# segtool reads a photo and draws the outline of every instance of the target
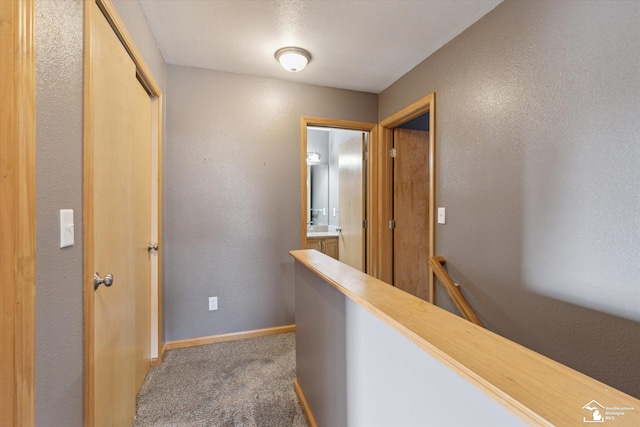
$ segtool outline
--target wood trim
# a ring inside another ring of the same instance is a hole
[[[96,4],[90,0],[85,0],[84,9],[84,56],[83,133],[83,218],[84,252],[83,256],[84,276],[84,409],[84,426],[89,427],[95,426],[94,401],[94,392],[93,388],[94,380],[94,323],[93,319],[94,305],[94,294],[91,286],[93,278],[94,266],[93,211],[93,151],[94,147],[93,140],[93,129],[91,117],[93,116],[93,106],[91,100],[92,75],[91,68],[91,59],[93,55],[93,46],[91,42],[91,33],[93,25],[91,9]]]
[[[442,257],[431,257],[429,260],[429,264],[437,278],[464,318],[479,326],[484,327],[484,326],[456,284],[452,280],[442,265],[447,261]]]
[[[376,230],[377,244],[375,260],[376,260],[376,277],[388,283],[392,284],[394,275],[393,268],[393,231],[389,229],[388,222],[393,216],[393,161],[389,156],[389,151],[393,146],[393,131],[392,129],[379,126],[379,140],[377,153],[376,170],[376,182],[377,198],[375,208],[375,214],[372,224],[372,228]]]
[[[300,248],[307,248],[307,230],[306,226],[307,218],[306,212],[307,206],[307,166],[306,162],[307,144],[307,129],[308,123],[306,117],[301,117],[300,136],[301,143],[300,154],[300,192],[301,196],[300,205]]]
[[[296,260],[346,296],[367,310],[510,411],[531,425],[573,425],[580,422],[582,407],[593,399],[610,407],[637,408],[615,419],[617,426],[640,426],[640,400],[635,398],[470,322],[416,297],[360,272],[314,250],[297,250],[290,253]]]
[[[299,400],[310,427],[316,427],[318,426],[304,393],[301,387],[297,378],[297,376],[294,380],[294,389]]]
[[[0,311],[2,315],[0,342],[0,426],[31,426],[35,424],[35,291],[36,225],[36,184],[35,153],[36,140],[35,127],[36,110],[35,57],[35,3],[31,0],[0,2],[1,37],[0,42],[0,204],[0,233]]]
[[[165,353],[166,353],[167,349],[167,345],[166,343],[162,343],[159,350],[158,357],[154,358],[151,359],[151,366],[153,367],[158,366],[163,362]]]
[[[161,363],[164,359],[165,354],[168,349],[167,347],[167,343],[166,342],[162,344],[161,352],[159,355],[159,360]]]
[[[94,380],[94,332],[94,300],[93,277],[94,268],[93,213],[93,132],[91,118],[93,114],[91,90],[92,82],[92,40],[91,35],[93,24],[91,16],[93,7],[99,7],[134,62],[138,78],[152,98],[157,98],[158,114],[158,172],[159,209],[158,252],[159,279],[158,300],[158,341],[160,349],[164,349],[162,341],[162,223],[162,117],[163,95],[153,76],[110,0],[84,0],[84,92],[83,96],[84,108],[83,120],[84,126],[83,170],[84,168],[83,187],[84,236],[84,407],[84,426],[89,427],[95,425],[93,384]],[[160,364],[165,351],[160,351],[158,359]]]
[[[165,343],[166,350],[170,350],[182,348],[186,348],[223,342],[241,340],[260,337],[277,334],[295,332],[295,325],[287,325],[283,326],[275,327],[239,332],[203,337],[193,338],[181,340],[171,341]]]
[[[377,251],[375,251],[377,239],[377,229],[373,226],[376,213],[374,202],[374,195],[376,191],[375,179],[377,171],[374,163],[377,156],[378,132],[378,127],[376,123],[302,116],[301,121],[300,179],[301,198],[300,211],[301,222],[300,226],[301,248],[307,248],[306,225],[306,209],[307,191],[306,187],[307,175],[306,159],[307,145],[307,126],[314,126],[348,130],[355,130],[369,133],[368,149],[369,157],[367,171],[367,184],[366,205],[369,224],[366,233],[366,264],[368,272],[375,275],[377,271],[376,267],[377,263],[376,259]]]
[[[393,129],[425,113],[430,111],[429,148],[429,250],[428,258],[434,256],[435,250],[435,193],[436,189],[435,166],[436,147],[435,140],[436,131],[435,112],[435,93],[431,93],[384,119],[380,122],[378,150],[379,156],[377,164],[378,172],[378,189],[379,198],[377,208],[380,216],[374,226],[378,231],[379,245],[381,252],[377,258],[377,269],[379,273],[376,277],[393,284],[393,233],[388,227],[388,220],[393,218],[393,164],[387,153],[393,146]],[[429,295],[429,302],[434,303],[434,286],[433,273],[429,267],[428,281]]]
[[[399,126],[427,112],[431,111],[431,107],[434,101],[435,93],[431,93],[418,100],[385,118],[380,123],[381,127],[394,128]]]
[[[373,249],[378,248],[377,241],[377,231],[374,226],[377,212],[375,206],[374,196],[376,193],[375,180],[377,171],[375,166],[378,141],[378,125],[374,124],[372,128],[369,130],[368,153],[366,192],[366,203],[368,227],[366,233],[366,272],[375,276],[377,274],[376,263],[377,252]]]
[[[430,216],[429,229],[430,236],[429,245],[429,256],[435,256],[435,226],[436,222],[435,205],[436,183],[436,177],[435,173],[436,165],[436,145],[435,141],[436,131],[436,123],[435,119],[436,115],[435,93],[431,93],[428,98],[429,108],[430,113],[429,117],[430,121],[429,142],[429,179],[430,183],[429,196],[429,218]],[[428,284],[429,288],[429,301],[435,304],[435,283],[432,274],[429,274]]]
[[[369,131],[377,126],[377,124],[371,122],[357,121],[334,119],[330,119],[317,117],[303,116],[302,119],[308,126],[312,126],[333,128],[340,129],[362,131]]]
[[[158,294],[157,298],[158,302],[158,306],[157,310],[158,316],[157,322],[158,326],[158,363],[162,362],[165,352],[163,338],[163,257],[164,250],[163,246],[163,197],[163,125],[163,105],[164,101],[163,94],[159,93],[157,96],[158,118],[158,139],[157,143],[158,147],[158,181],[157,185],[158,191],[158,241],[159,245],[158,252]]]
[[[157,216],[157,223],[158,227],[157,234],[157,242],[159,243],[157,252],[158,266],[158,277],[157,300],[158,304],[157,311],[157,319],[158,333],[157,342],[158,346],[157,351],[158,356],[151,359],[151,366],[156,366],[162,363],[165,351],[164,347],[162,329],[163,309],[162,290],[163,254],[162,223],[162,185],[163,181],[162,176],[162,161],[163,121],[163,95],[161,94],[156,97],[157,117],[157,162],[157,189],[158,193],[157,198],[158,207]]]

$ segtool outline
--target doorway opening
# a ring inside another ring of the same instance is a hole
[[[433,303],[434,293],[434,284],[433,273],[428,265],[428,258],[434,255],[435,225],[435,95],[433,93],[380,121],[380,134],[378,172],[380,177],[380,220],[376,225],[379,237],[378,278]],[[388,224],[382,218],[388,218]]]
[[[370,169],[367,164],[371,141],[375,140],[376,123],[358,122],[303,117],[301,128],[301,247],[320,251],[364,272],[368,272],[370,263],[370,250],[371,234],[369,225],[370,199]]]

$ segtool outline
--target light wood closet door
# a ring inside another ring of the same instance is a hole
[[[394,160],[394,217],[396,225],[394,232],[394,285],[399,288],[428,301],[429,210],[429,133],[425,131],[408,130],[399,128],[394,130],[394,147],[396,151],[396,156]]]
[[[95,426],[126,426],[132,424],[135,413],[135,397],[149,368],[150,328],[150,267],[147,247],[151,229],[150,220],[151,100],[136,78],[136,68],[131,58],[98,8],[92,7],[93,22],[91,70],[91,122],[93,137],[93,167],[91,180],[93,188],[93,253],[95,270],[103,276],[110,272],[114,277],[113,285],[109,287],[102,285],[94,292],[94,355],[93,403]]]

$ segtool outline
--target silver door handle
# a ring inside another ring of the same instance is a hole
[[[341,232],[342,231],[342,227],[336,227],[336,232]]]
[[[97,271],[95,274],[94,272],[94,291],[97,290],[100,285],[103,284],[107,287],[110,287],[113,283],[114,279],[113,275],[109,273],[103,278],[102,278]]]
[[[148,252],[152,252],[150,251],[153,250],[158,251],[159,245],[158,247],[158,243],[153,244],[149,243],[148,246]]]

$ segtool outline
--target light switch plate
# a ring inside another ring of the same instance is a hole
[[[438,210],[437,220],[438,224],[445,224],[445,208],[443,207],[439,207]]]
[[[73,209],[60,209],[60,248],[68,247],[74,245],[74,228]]]

